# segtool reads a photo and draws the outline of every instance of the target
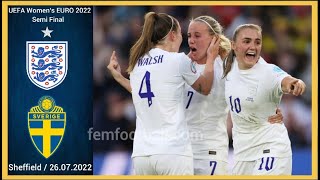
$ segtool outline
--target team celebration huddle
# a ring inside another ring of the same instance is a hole
[[[133,143],[132,158],[134,175],[292,175],[292,154],[291,143],[279,105],[284,94],[299,96],[305,92],[306,86],[303,81],[290,75],[274,64],[267,63],[261,55],[262,45],[262,28],[256,24],[241,24],[235,28],[232,38],[228,39],[223,33],[223,28],[217,20],[210,16],[205,15],[192,18],[187,28],[182,30],[178,19],[166,13],[149,12],[144,15],[144,21],[140,36],[129,51],[128,80],[121,72],[121,68],[117,58],[117,48],[113,51],[111,57],[107,57],[106,64],[109,71],[118,83],[131,93],[136,115],[136,127]],[[229,139],[227,129],[227,121],[228,117],[232,119],[233,163],[232,172],[228,171],[228,163]],[[187,35],[189,50],[188,54],[180,52],[183,33]]]

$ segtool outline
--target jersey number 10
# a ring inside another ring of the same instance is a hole
[[[231,110],[233,113],[235,109],[236,113],[240,113],[241,112],[241,108],[240,99],[238,98],[233,99],[232,96],[229,96],[230,103],[231,109]]]
[[[148,102],[149,108],[152,104],[152,97],[155,97],[152,91],[151,92],[150,77],[150,72],[148,71],[147,70],[142,80],[140,85],[139,94],[140,98],[148,98]],[[146,92],[142,92],[142,90],[145,84],[146,86]]]

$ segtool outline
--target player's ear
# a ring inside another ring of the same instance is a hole
[[[231,41],[231,47],[233,51],[235,48],[235,42],[233,41]]]
[[[176,40],[177,36],[177,32],[175,31],[170,31],[169,34],[170,40],[172,40],[172,41]]]

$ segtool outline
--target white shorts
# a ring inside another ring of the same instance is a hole
[[[212,159],[194,159],[194,174],[197,175],[228,175],[228,163],[224,161],[219,160],[215,160],[211,158]]]
[[[193,158],[191,157],[179,155],[152,155],[150,156],[142,156],[134,157],[132,158],[134,171],[135,175],[194,175],[193,170]]]
[[[264,157],[254,161],[236,161],[232,171],[233,176],[234,175],[291,175],[292,173],[292,157],[278,158],[280,157]]]

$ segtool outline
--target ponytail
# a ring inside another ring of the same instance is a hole
[[[223,64],[223,69],[224,71],[222,79],[223,77],[224,79],[231,70],[234,59],[234,50],[231,50],[228,55]]]
[[[218,36],[221,38],[219,39],[221,39],[219,47],[219,55],[220,55],[222,59],[225,59],[229,52],[230,52],[231,48],[231,43],[229,39],[225,36],[222,34]]]
[[[130,50],[129,63],[129,65],[127,71],[129,73],[132,71],[139,58],[151,50],[154,45],[153,44],[151,41],[154,29],[155,20],[155,16],[157,16],[158,15],[154,12],[150,12],[146,14],[144,18],[145,19],[143,28],[142,33],[140,37]]]
[[[173,17],[165,13],[160,13],[150,12],[145,15],[144,19],[145,19],[141,36],[140,37],[130,50],[129,63],[129,65],[127,71],[129,73],[132,71],[136,64],[139,58],[140,58],[147,53],[158,44],[163,43],[163,42],[171,31],[175,31],[178,29],[179,25],[178,21]]]

